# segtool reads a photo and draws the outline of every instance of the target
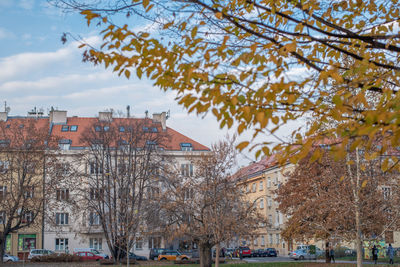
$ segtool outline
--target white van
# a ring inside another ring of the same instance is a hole
[[[105,259],[109,259],[109,256],[107,254],[103,253],[102,253],[96,249],[92,248],[74,248],[73,251],[74,253],[79,252],[91,252],[96,255],[99,256],[103,257]]]
[[[46,256],[49,255],[54,254],[54,251],[46,249],[31,249],[29,253],[28,258],[30,260],[34,257]]]

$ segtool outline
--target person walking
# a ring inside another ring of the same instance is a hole
[[[393,257],[394,259],[394,250],[391,244],[390,243],[387,249],[387,255],[389,258],[389,262],[390,264],[394,264]]]
[[[374,245],[371,251],[372,252],[372,256],[373,258],[374,264],[377,264],[378,254],[378,250],[376,246],[377,245]]]
[[[334,259],[335,253],[333,246],[330,246],[329,249],[329,256],[330,262],[336,263],[335,262],[335,257]]]

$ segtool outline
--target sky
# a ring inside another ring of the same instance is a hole
[[[130,81],[113,73],[102,66],[94,66],[89,63],[82,62],[82,50],[78,48],[79,44],[73,40],[69,40],[65,45],[61,41],[61,36],[65,32],[84,38],[90,43],[99,44],[100,40],[96,26],[88,27],[86,22],[80,14],[66,13],[48,4],[46,0],[0,0],[0,110],[4,111],[5,101],[11,109],[9,115],[26,115],[28,111],[34,108],[43,109],[46,115],[51,107],[67,111],[68,116],[80,116],[89,117],[96,116],[98,112],[111,109],[118,111],[126,112],[127,105],[131,106],[131,114],[137,117],[144,117],[146,111],[151,114],[170,110],[170,117],[167,122],[168,126],[207,146],[225,137],[227,133],[233,134],[235,130],[220,129],[217,121],[212,115],[200,116],[189,114],[175,102],[175,94],[171,92],[164,92],[153,86],[151,81],[138,79],[132,75]],[[239,162],[239,166],[245,166],[254,159],[253,153],[244,152],[241,156]],[[249,139],[251,132],[243,135],[240,139]],[[137,25],[138,28],[146,25]]]

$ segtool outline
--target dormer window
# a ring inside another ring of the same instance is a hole
[[[71,125],[70,127],[70,131],[73,132],[77,132],[78,126],[76,125]]]
[[[67,125],[63,125],[61,129],[62,132],[67,132],[69,130],[69,126]]]
[[[0,147],[5,148],[5,147],[9,147],[10,143],[10,140],[4,139],[5,140],[0,140]]]
[[[154,128],[153,126],[152,131],[154,133],[158,132],[158,130],[155,126]]]
[[[121,126],[119,128],[119,132],[125,132],[125,127]]]
[[[69,150],[70,148],[70,146],[72,142],[70,139],[63,139],[59,141],[59,148],[62,150]]]
[[[94,127],[96,132],[100,132],[101,131],[101,127],[100,126],[96,126]]]
[[[143,131],[145,132],[149,132],[149,128],[147,127],[143,127]]]
[[[193,149],[192,144],[190,143],[182,143],[180,144],[181,148],[181,151],[192,151]]]
[[[109,131],[110,127],[108,126],[104,126],[103,128],[105,132]]]

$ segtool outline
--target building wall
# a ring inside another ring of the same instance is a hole
[[[278,211],[278,203],[273,199],[276,197],[274,191],[283,183],[287,182],[287,177],[285,177],[285,173],[290,171],[293,167],[292,165],[287,165],[284,167],[272,167],[264,170],[257,174],[253,175],[242,183],[248,200],[252,202],[256,201],[258,210],[264,215],[268,222],[267,226],[259,228],[258,234],[252,237],[249,237],[246,243],[252,249],[257,249],[274,248],[278,251],[279,255],[287,255],[289,251],[288,244],[281,236],[281,232],[287,219],[283,214]]]

